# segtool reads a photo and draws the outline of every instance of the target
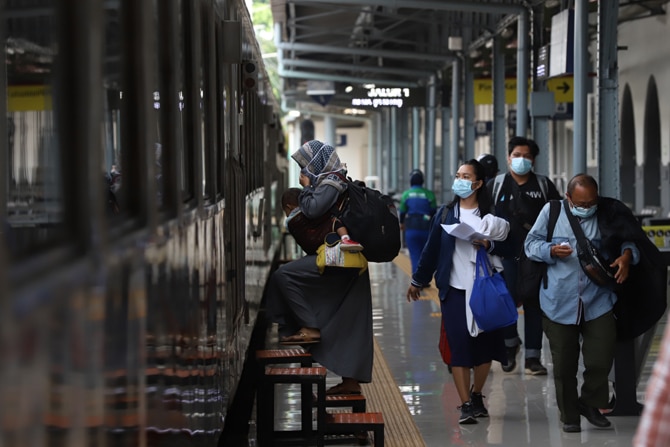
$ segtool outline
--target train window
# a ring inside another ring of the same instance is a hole
[[[58,133],[52,99],[52,90],[58,51],[53,0],[45,0],[31,3],[36,7],[30,8],[20,2],[5,2],[5,10],[0,27],[3,31],[5,55],[0,77],[3,92],[0,96],[2,103],[0,110],[6,111],[5,125],[0,127],[0,135],[9,144],[0,151],[7,162],[0,164],[2,184],[0,202],[0,217],[7,221],[1,222],[11,253],[18,257],[34,249],[64,238],[67,233],[64,223],[63,179],[61,165],[61,149],[58,144]]]

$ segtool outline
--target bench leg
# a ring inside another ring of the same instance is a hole
[[[384,426],[382,426],[374,429],[374,447],[384,447]]]

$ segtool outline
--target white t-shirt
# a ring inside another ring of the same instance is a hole
[[[476,251],[478,247],[468,241],[457,238],[455,240],[455,250],[453,256],[453,262],[450,274],[450,286],[458,289],[465,290],[467,285],[471,286],[474,280],[475,269],[475,265],[473,261],[476,257]],[[479,208],[469,209],[460,208],[460,222],[465,223],[475,229],[480,228],[482,219],[479,216]]]

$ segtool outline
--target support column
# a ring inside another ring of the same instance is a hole
[[[427,91],[427,98],[425,134],[425,187],[431,190],[434,190],[435,166],[435,151],[436,111],[436,76],[432,75],[429,79]]]
[[[493,135],[491,152],[498,161],[499,168],[504,171],[506,164],[504,161],[507,155],[506,149],[507,135],[507,125],[505,113],[505,61],[503,47],[503,42],[501,36],[496,36],[493,41],[493,62],[492,78],[493,90]]]
[[[420,152],[421,146],[420,133],[421,125],[420,110],[417,106],[412,109],[412,159],[413,169],[420,169]]]
[[[601,195],[621,199],[620,170],[620,150],[618,88],[618,56],[617,52],[618,40],[617,32],[618,2],[614,2],[599,2],[598,7],[598,76],[597,80],[598,92],[598,109],[597,138],[599,177],[598,181]]]
[[[464,103],[464,141],[465,161],[475,157],[474,148],[475,133],[474,124],[474,76],[470,66],[471,62],[466,60],[464,67],[464,95],[463,99]]]
[[[454,152],[452,146],[450,129],[451,109],[447,107],[442,107],[441,111],[442,135],[442,145],[441,168],[440,176],[441,186],[441,200],[440,197],[436,197],[440,203],[446,203],[450,193],[452,182],[452,166],[451,153]]]
[[[574,128],[573,133],[573,175],[580,173],[585,173],[587,168],[586,163],[587,125],[587,84],[588,62],[588,44],[589,40],[588,31],[588,0],[576,0],[574,8],[575,9],[574,30],[574,105],[573,124]]]
[[[324,118],[324,142],[329,144],[336,148],[337,143],[336,128],[336,121],[334,117],[330,115],[326,115]]]
[[[459,122],[460,118],[459,112],[460,94],[461,60],[457,59],[453,62],[452,73],[452,96],[451,101],[452,105],[451,136],[450,159],[450,166],[449,173],[452,177],[456,173],[460,156],[459,152],[460,136]],[[451,183],[448,183],[448,192],[451,193]]]
[[[519,16],[517,24],[517,85],[516,134],[520,136],[527,136],[528,111],[528,88],[529,66],[528,36],[529,32],[529,18],[528,11],[524,10]],[[588,42],[588,39],[583,41]]]

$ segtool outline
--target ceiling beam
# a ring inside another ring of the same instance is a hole
[[[280,66],[278,72],[279,76],[287,78],[293,78],[309,80],[324,80],[357,84],[362,84],[371,83],[391,87],[415,87],[419,86],[418,82],[402,81],[395,79],[379,79],[340,75],[300,71],[287,70]]]
[[[503,4],[477,1],[473,0],[366,0],[289,0],[289,3],[300,4],[309,4],[320,3],[333,4],[337,6],[346,5],[369,6],[382,6],[390,8],[434,9],[433,10],[466,12],[508,14],[517,14],[525,10],[525,6],[519,5]]]
[[[356,72],[365,72],[387,74],[394,74],[402,76],[423,77],[427,77],[435,74],[435,71],[427,70],[390,67],[366,66],[344,63],[318,61],[301,59],[291,59],[283,58],[284,66],[330,69],[341,70]]]
[[[364,56],[406,60],[408,59],[417,60],[439,62],[452,62],[456,56],[449,54],[431,54],[405,51],[383,50],[378,50],[366,48],[346,47],[342,47],[323,45],[302,43],[280,42],[276,44],[279,49],[290,51],[298,51],[335,54],[359,55]]]

